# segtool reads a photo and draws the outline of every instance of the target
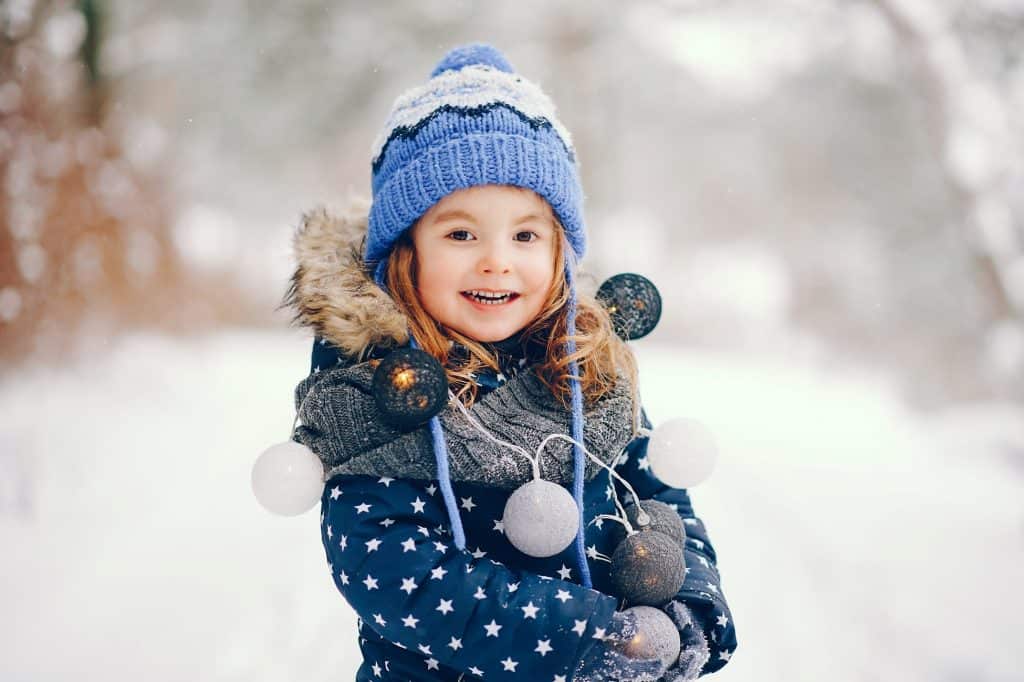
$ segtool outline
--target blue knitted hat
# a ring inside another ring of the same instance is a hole
[[[570,134],[556,117],[554,104],[537,86],[516,74],[502,54],[490,45],[472,44],[452,49],[433,70],[427,83],[399,95],[372,149],[372,202],[364,260],[376,266],[377,279],[383,281],[384,262],[397,238],[440,199],[459,189],[488,184],[508,184],[533,190],[551,205],[578,260],[582,259],[586,246],[582,210],[583,195]]]
[[[384,128],[373,145],[372,178],[373,203],[370,211],[364,261],[373,268],[375,282],[386,291],[386,259],[399,236],[443,197],[457,190],[480,185],[501,184],[530,188],[549,203],[564,230],[570,250],[565,250],[565,271],[569,289],[566,354],[576,353],[575,324],[577,303],[575,287],[575,264],[584,257],[586,242],[582,208],[583,198],[571,136],[556,117],[553,103],[537,86],[518,75],[500,52],[486,44],[471,44],[452,49],[433,70],[427,83],[403,93],[395,102]],[[457,548],[465,549],[465,537],[448,472],[448,451],[438,417],[429,420],[439,481]],[[581,447],[574,445],[574,471],[573,496],[580,511],[580,525],[575,544],[582,584],[592,586],[584,546],[583,492],[586,459]],[[582,395],[578,379],[572,379],[572,438],[583,443]],[[580,376],[575,360],[568,367],[573,377]],[[418,346],[410,332],[410,346]]]

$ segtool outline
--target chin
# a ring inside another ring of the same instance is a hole
[[[515,333],[511,332],[509,333],[474,334],[472,332],[466,335],[482,343],[490,343],[503,340]]]
[[[503,340],[515,334],[517,330],[513,329],[509,331],[503,330],[486,330],[460,329],[459,331],[468,337],[483,343],[489,343]]]

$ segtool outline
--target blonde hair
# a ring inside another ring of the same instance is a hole
[[[577,360],[584,405],[591,405],[613,390],[622,375],[629,379],[633,398],[633,425],[637,424],[639,409],[636,362],[631,350],[614,332],[610,318],[604,306],[592,296],[577,292],[576,335],[576,352],[566,355],[569,288],[563,263],[567,247],[562,226],[556,218],[552,284],[540,314],[523,329],[524,341],[546,339],[545,359],[532,369],[566,409],[571,409],[570,361]],[[477,399],[477,387],[472,375],[484,366],[499,371],[497,358],[483,344],[441,324],[425,310],[417,292],[416,281],[418,270],[411,228],[402,233],[388,256],[386,282],[393,299],[409,320],[410,329],[421,349],[437,359],[444,366],[450,386],[458,398],[468,407]],[[449,354],[452,340],[468,350],[468,359],[460,363]]]

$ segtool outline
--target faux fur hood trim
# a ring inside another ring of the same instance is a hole
[[[327,341],[349,356],[360,357],[369,345],[392,347],[405,346],[408,341],[408,319],[389,295],[378,287],[363,260],[363,254],[371,203],[367,199],[357,198],[350,200],[343,211],[333,215],[323,205],[304,213],[292,241],[296,267],[283,303],[293,311],[293,324],[312,328],[318,337]]]

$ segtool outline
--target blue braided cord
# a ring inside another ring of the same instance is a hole
[[[585,455],[580,444],[583,443],[583,408],[578,363],[574,360],[570,362],[572,409],[573,418],[572,429],[574,456],[574,469],[573,496],[578,508],[579,518],[579,527],[576,539],[576,553],[583,586],[591,588],[592,582],[586,554],[584,531],[586,526],[583,511],[583,492],[585,480]],[[567,354],[574,354],[577,349],[575,339],[576,329],[575,325],[577,306],[574,270],[575,265],[571,250],[567,249],[566,268],[566,277],[570,291],[567,318],[567,333],[569,338],[566,344]]]
[[[438,478],[456,547],[460,550],[465,550],[465,535],[451,483],[448,462],[448,451],[439,418],[435,415],[429,422]],[[388,287],[384,284],[386,273],[386,260],[375,271],[375,282],[386,292]],[[410,329],[408,330],[410,347],[420,349]]]
[[[448,462],[448,451],[439,418],[435,415],[429,421],[437,470],[437,476],[447,511],[455,544],[460,551],[466,548],[465,535],[451,483]],[[420,349],[410,329],[409,330],[410,347]]]
[[[448,465],[448,454],[444,437],[438,416],[433,416],[430,421],[430,427],[433,440],[433,444],[437,466],[437,474],[448,514],[456,547],[460,550],[465,549],[466,544],[464,532],[451,483]]]

